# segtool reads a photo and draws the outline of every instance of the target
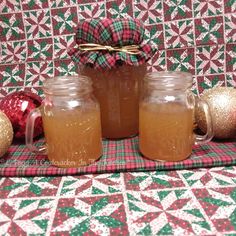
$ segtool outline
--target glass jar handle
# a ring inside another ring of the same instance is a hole
[[[41,113],[39,109],[37,108],[33,110],[32,110],[28,116],[27,118],[26,125],[26,129],[25,140],[27,148],[32,152],[38,154],[46,154],[46,145],[39,146],[39,147],[34,145],[33,142],[34,132],[34,128],[35,120],[39,117],[41,117]]]
[[[204,144],[208,142],[212,139],[214,134],[213,131],[213,126],[212,119],[209,107],[207,103],[207,102],[204,101],[200,99],[198,99],[197,104],[200,110],[201,108],[205,114],[206,124],[207,130],[205,135],[200,135],[196,134],[195,141],[195,145],[199,145]]]

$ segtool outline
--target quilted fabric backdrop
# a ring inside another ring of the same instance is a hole
[[[100,18],[109,17],[113,18],[124,17],[133,17],[138,18],[144,22],[147,30],[146,39],[157,45],[158,51],[149,62],[149,71],[166,70],[164,69],[188,71],[195,75],[193,90],[200,93],[205,89],[218,85],[236,86],[236,0],[230,0],[128,0],[95,0],[36,0],[3,0],[0,4],[0,98],[8,93],[25,88],[34,92],[41,93],[40,87],[45,78],[57,75],[70,75],[75,73],[75,65],[67,54],[67,48],[73,45],[76,26],[79,20],[90,18]]]

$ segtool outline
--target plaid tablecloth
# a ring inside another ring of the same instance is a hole
[[[79,168],[58,168],[52,165],[46,156],[42,156],[31,154],[24,144],[16,144],[12,145],[8,153],[4,158],[0,159],[0,176],[36,176],[59,175],[72,175],[90,173],[103,173],[129,171],[140,171],[159,170],[188,169],[200,167],[210,167],[230,165],[236,164],[236,142],[211,142],[208,144],[194,147],[192,155],[189,159],[179,162],[162,162],[152,161],[142,157],[138,150],[138,137],[116,141],[103,141],[103,156],[96,162],[91,165]],[[43,142],[43,138],[36,143],[39,145]]]

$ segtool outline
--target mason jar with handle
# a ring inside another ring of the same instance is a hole
[[[65,77],[57,77],[47,79],[43,87],[45,98],[41,106],[30,113],[27,119],[26,130],[26,146],[33,152],[37,154],[47,154],[50,161],[55,165],[59,167],[78,167],[90,164],[99,158],[102,154],[101,130],[100,113],[99,105],[96,100],[92,95],[92,87],[89,78],[73,76]],[[36,119],[41,116],[42,118],[46,145],[39,147],[34,145],[33,140],[34,124]]]
[[[139,147],[142,154],[146,157],[153,160],[170,161],[180,161],[186,159],[191,155],[193,146],[195,144],[204,144],[210,141],[213,136],[213,132],[212,121],[210,111],[207,103],[199,99],[196,99],[190,89],[192,85],[192,74],[185,72],[164,71],[162,72],[148,73],[144,80],[144,88],[139,108],[139,129],[140,133],[139,142]],[[207,126],[207,131],[205,135],[194,134],[194,113],[196,105],[203,110],[205,114]]]

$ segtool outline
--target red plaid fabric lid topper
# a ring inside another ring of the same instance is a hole
[[[128,18],[130,19],[104,19],[100,20],[96,19],[92,19],[81,21],[78,26],[75,38],[77,45],[77,47],[69,49],[68,53],[77,64],[82,65],[88,65],[96,69],[111,68],[116,66],[121,63],[124,63],[130,65],[140,65],[150,59],[156,51],[156,48],[148,44],[144,44],[144,26],[140,20]]]

